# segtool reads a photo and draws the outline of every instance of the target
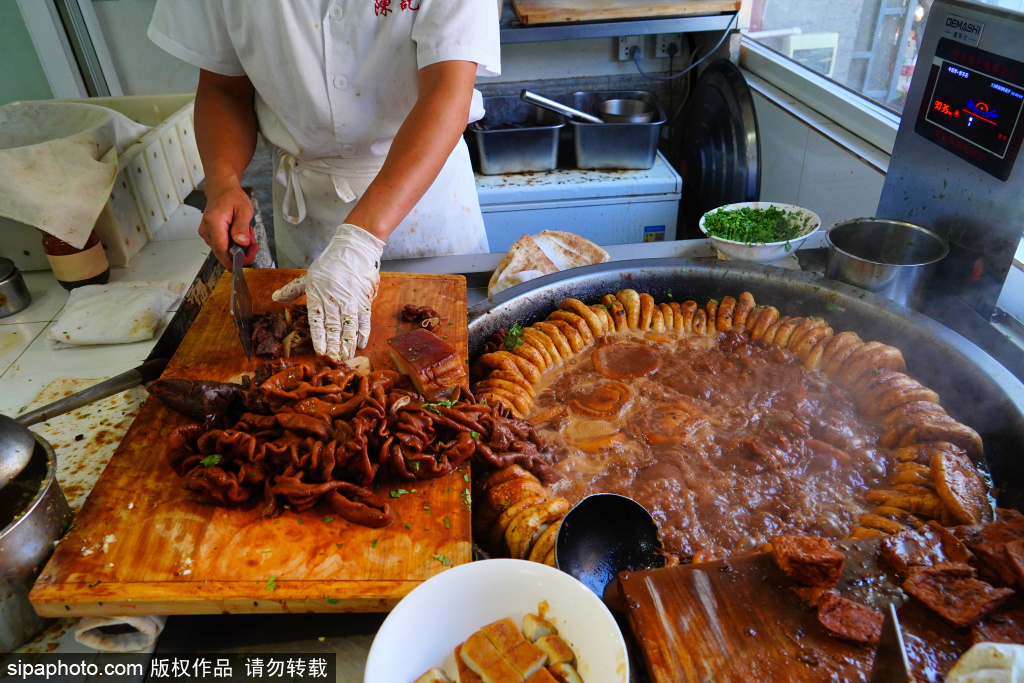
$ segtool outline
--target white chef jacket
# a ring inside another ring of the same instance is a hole
[[[500,73],[497,6],[493,0],[158,0],[147,35],[159,46],[183,60],[208,71],[230,76],[248,75],[256,91],[255,109],[261,133],[279,150],[275,159],[275,234],[281,266],[305,267],[318,255],[378,171],[396,133],[418,98],[417,70],[441,61],[463,60],[477,63],[477,75],[490,76]],[[486,251],[487,246],[466,145],[461,139],[432,187],[389,238],[384,259]],[[479,93],[474,91],[469,123],[483,116]]]

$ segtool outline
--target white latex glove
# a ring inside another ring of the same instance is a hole
[[[340,361],[353,357],[356,349],[365,347],[370,333],[371,306],[378,290],[380,259],[386,243],[356,225],[342,224],[319,257],[310,265],[305,275],[286,285],[273,294],[273,301],[284,302],[291,301],[305,293],[307,298],[308,319],[315,353]]]

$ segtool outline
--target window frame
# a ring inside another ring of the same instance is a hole
[[[901,117],[895,113],[860,94],[787,58],[741,33],[739,43],[739,62],[742,67],[793,97],[889,155],[893,148]]]

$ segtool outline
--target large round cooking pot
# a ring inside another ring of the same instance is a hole
[[[571,296],[590,304],[599,302],[603,294],[629,287],[650,294],[659,302],[694,300],[700,303],[749,290],[758,304],[773,304],[784,315],[824,317],[836,331],[855,330],[864,340],[876,340],[902,349],[910,375],[940,394],[943,406],[958,420],[976,429],[984,439],[987,461],[1001,506],[1024,508],[1024,458],[1018,457],[1024,449],[1024,385],[980,348],[944,326],[908,308],[861,289],[813,275],[753,264],[705,263],[682,258],[608,262],[545,276],[506,290],[470,309],[470,357],[475,359],[488,335],[515,322],[526,325],[546,317],[560,300]]]
[[[0,652],[10,652],[40,631],[47,622],[37,615],[28,598],[29,592],[58,540],[72,519],[72,512],[56,480],[56,457],[53,449],[41,436],[35,435],[36,442],[32,457],[22,472],[0,494],[0,534]]]

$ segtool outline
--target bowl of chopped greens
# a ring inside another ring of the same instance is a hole
[[[798,248],[800,244],[820,227],[820,218],[808,209],[792,205],[770,202],[747,202],[727,205],[706,213],[699,221],[699,227],[708,237],[715,248],[731,259],[769,264],[779,261]]]

